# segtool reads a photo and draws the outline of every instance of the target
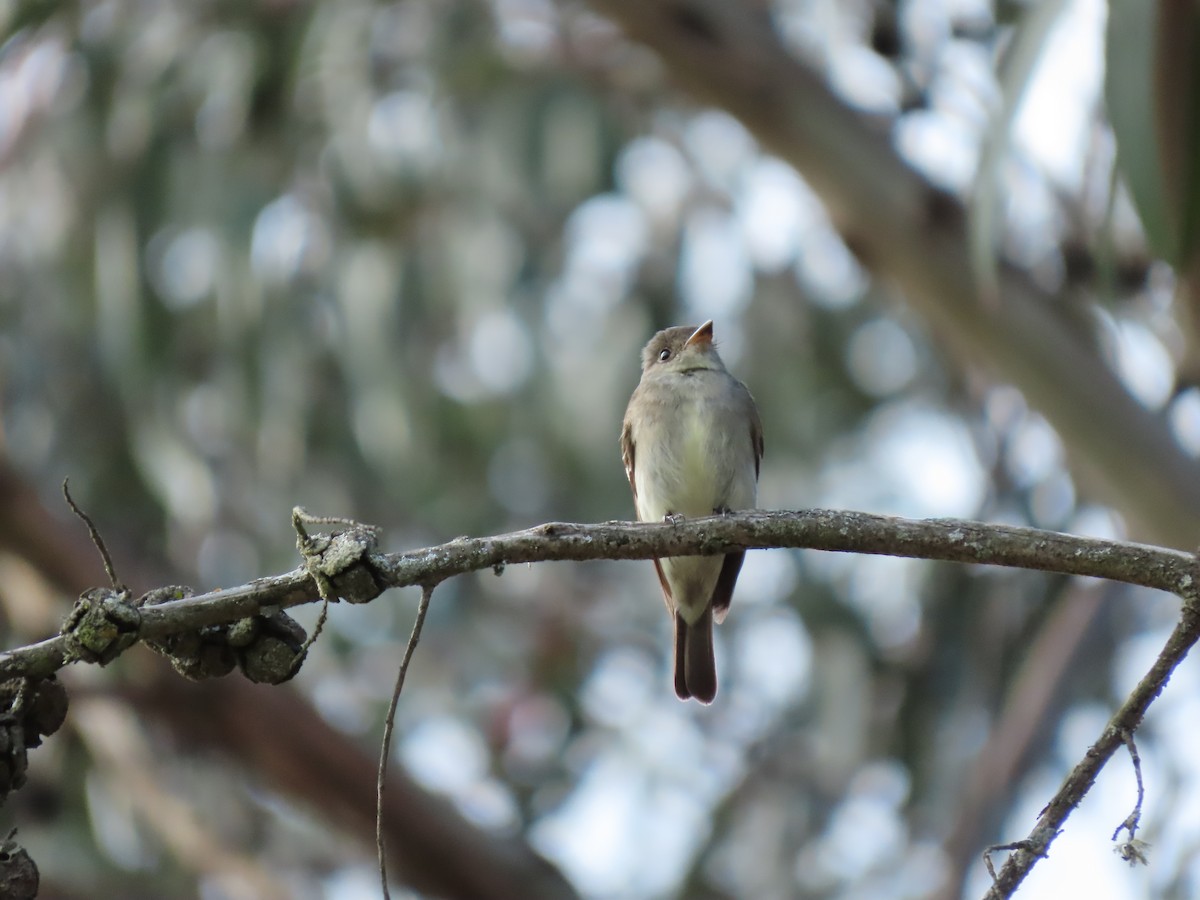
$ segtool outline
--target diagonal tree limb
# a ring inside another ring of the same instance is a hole
[[[961,897],[969,873],[977,866],[979,849],[990,837],[1008,797],[1034,761],[1033,754],[1038,732],[1048,732],[1069,701],[1062,690],[1066,673],[1077,664],[1091,625],[1097,621],[1097,609],[1116,586],[1094,583],[1077,582],[1067,587],[1062,597],[1053,605],[1043,626],[1024,647],[1023,658],[1015,672],[987,740],[974,761],[960,792],[957,812],[943,842],[951,872],[937,898],[943,900]]]
[[[1144,408],[1125,389],[1100,354],[1087,326],[1069,315],[1062,300],[1036,286],[1028,276],[1010,265],[997,272],[998,303],[983,303],[970,264],[965,211],[960,201],[932,184],[899,156],[887,131],[871,123],[831,92],[819,75],[796,59],[780,40],[763,5],[745,0],[589,0],[590,5],[658,54],[673,80],[697,101],[722,108],[740,120],[764,147],[797,168],[823,201],[848,245],[875,276],[897,287],[945,347],[965,366],[983,365],[1002,380],[1012,383],[1045,415],[1065,441],[1077,471],[1098,494],[1134,520],[1139,536],[1173,546],[1193,547],[1200,538],[1200,468],[1179,449],[1164,418]]]
[[[1051,844],[1069,815],[1079,804],[1093,784],[1100,770],[1140,725],[1148,707],[1161,692],[1175,668],[1200,637],[1200,613],[1197,609],[1195,588],[1188,591],[1180,620],[1151,668],[1111,719],[1098,740],[1091,746],[1041,813],[1035,826],[1027,838],[1019,842],[1001,869],[985,900],[997,900],[1011,896],[1039,858],[1045,857]]]

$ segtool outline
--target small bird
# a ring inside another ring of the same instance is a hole
[[[622,455],[640,521],[674,520],[680,516],[699,517],[755,507],[758,475],[764,446],[760,415],[748,388],[727,371],[713,342],[713,321],[698,326],[678,326],[658,332],[642,351],[642,375],[626,410],[620,440]],[[667,608],[674,622],[674,688],[679,698],[711,703],[717,692],[712,630],[726,615],[745,555],[744,551],[718,556],[691,556],[654,559]]]

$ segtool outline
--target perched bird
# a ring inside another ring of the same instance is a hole
[[[642,377],[627,406],[620,439],[623,461],[641,522],[720,514],[754,507],[763,445],[762,427],[757,408],[749,390],[726,370],[713,341],[712,320],[700,326],[671,327],[656,334],[642,351]],[[717,692],[712,627],[726,616],[745,551],[718,556],[671,557],[654,560],[666,604],[674,624],[674,687],[679,698],[711,703]]]

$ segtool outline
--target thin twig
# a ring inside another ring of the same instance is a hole
[[[89,530],[92,541],[101,555],[106,573],[114,590],[120,593],[128,590],[119,580],[115,574],[113,563],[104,541],[93,521],[75,502],[69,492],[69,479],[64,478],[62,489],[65,500],[74,514],[84,522]]]
[[[415,621],[398,672],[385,720],[377,777],[376,839],[379,871],[384,900],[391,900],[387,878],[383,815],[387,765],[390,755],[395,715],[409,664],[420,636],[435,585],[430,584],[421,586],[422,593]]]
[[[1145,794],[1140,757],[1135,744],[1132,732],[1126,732],[1121,735],[1123,741],[1129,750],[1136,781],[1137,797],[1134,809],[1114,830],[1112,840],[1116,842],[1121,830],[1127,830],[1128,839],[1114,846],[1114,851],[1124,860],[1132,866],[1149,864],[1146,853],[1149,846],[1146,842],[1136,837],[1142,813]]]
[[[329,606],[328,598],[323,597],[320,612],[312,630],[295,654],[290,666],[290,670],[292,677],[296,674],[306,660],[311,647],[320,636],[327,621]]]
[[[337,598],[327,576],[320,570],[319,559],[312,551],[312,539],[304,527],[305,524],[335,524],[350,527],[356,525],[353,521],[342,518],[313,516],[300,507],[294,507],[292,513],[292,525],[297,534],[297,547],[323,601],[319,615],[311,633],[296,653],[291,665],[292,675],[296,673],[306,660],[309,651],[322,632],[326,622],[330,603],[336,602]]]
[[[997,882],[997,876],[992,859],[992,854],[1001,851],[1005,851],[1010,852],[1020,850],[1032,850],[1028,840],[1019,840],[1013,842],[991,845],[985,848],[982,855],[986,870],[992,878],[993,882]]]
[[[1118,836],[1122,829],[1126,830],[1131,841],[1136,838],[1136,832],[1140,822],[1144,799],[1144,786],[1140,759],[1133,736],[1132,731],[1126,731],[1121,734],[1122,741],[1129,750],[1136,781],[1137,798],[1134,808],[1124,821],[1117,826],[1113,833],[1112,840],[1116,841]]]
[[[307,524],[324,525],[338,525],[349,528],[361,525],[355,520],[344,517],[328,516],[320,516],[311,514],[301,507],[293,507],[292,518],[293,527],[302,539],[307,539],[309,535],[303,526]]]

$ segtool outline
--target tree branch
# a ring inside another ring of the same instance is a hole
[[[398,554],[373,553],[368,560],[383,588],[436,584],[455,575],[511,564],[548,561],[631,560],[684,555],[716,555],[740,549],[802,548],[1014,567],[1101,578],[1186,595],[1194,588],[1195,557],[1181,551],[1121,541],[1110,541],[1041,530],[952,519],[915,520],[847,511],[807,510],[803,511],[758,511],[688,520],[679,524],[614,522],[595,524],[548,523],[530,529],[492,537],[457,539],[445,544]],[[304,567],[290,572],[225,589],[142,608],[139,639],[158,639],[320,599],[318,589]],[[60,635],[29,646],[0,653],[0,681],[19,676],[46,677],[67,662],[67,640]]]

